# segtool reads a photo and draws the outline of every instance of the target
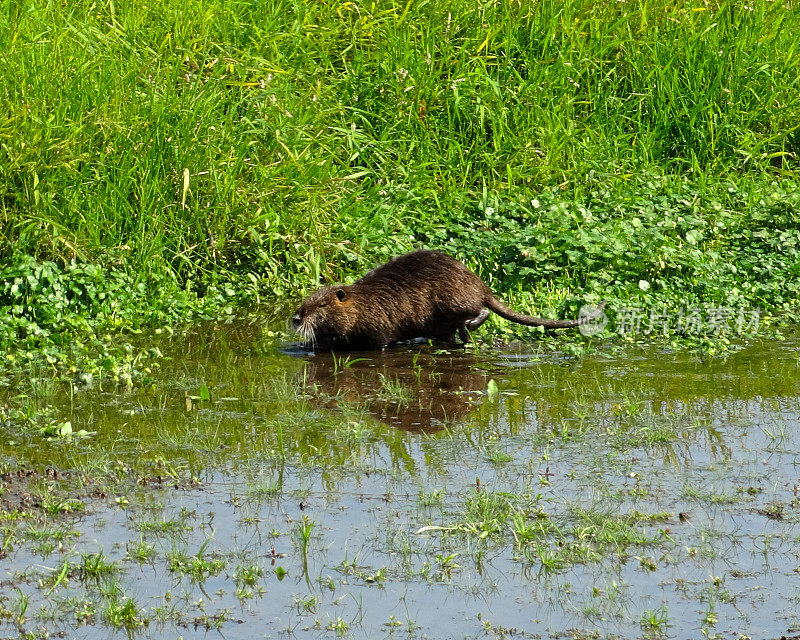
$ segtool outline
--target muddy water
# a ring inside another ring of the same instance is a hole
[[[47,466],[84,478],[84,514],[49,518],[43,524],[5,517],[2,522],[6,551],[0,589],[0,629],[4,638],[38,630],[79,638],[274,637],[545,637],[698,638],[702,636],[780,638],[800,626],[800,494],[800,338],[753,343],[729,358],[704,363],[686,354],[609,348],[580,359],[538,354],[528,345],[481,351],[440,351],[425,345],[408,345],[386,352],[334,357],[272,342],[257,325],[203,326],[181,335],[148,338],[165,356],[151,383],[131,391],[97,379],[91,387],[59,384],[38,401],[55,407],[58,417],[96,434],[84,440],[54,441],[14,433],[0,449],[7,467],[16,458],[41,469]],[[96,553],[117,568],[98,577],[80,569]],[[130,600],[131,616],[122,624],[113,612]]]

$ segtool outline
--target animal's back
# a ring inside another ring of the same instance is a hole
[[[374,300],[381,300],[378,315],[386,317],[381,323],[392,328],[392,342],[423,336],[449,340],[465,321],[480,314],[487,298],[488,288],[479,278],[459,261],[444,253],[430,250],[418,250],[398,257],[373,270],[354,283],[353,289],[369,291]]]
[[[477,276],[458,260],[446,254],[431,250],[418,250],[397,257],[371,271],[353,284],[384,288],[397,294],[407,294],[420,299],[457,301],[462,305],[469,301],[471,307],[483,303],[489,288]]]

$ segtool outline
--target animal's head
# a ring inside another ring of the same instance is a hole
[[[353,306],[353,293],[350,287],[338,285],[322,288],[307,298],[292,317],[292,325],[295,331],[301,335],[311,346],[323,346],[346,341],[356,323],[357,315]]]

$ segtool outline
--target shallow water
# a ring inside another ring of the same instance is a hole
[[[687,354],[612,348],[578,359],[536,353],[528,344],[493,350],[439,351],[426,345],[407,345],[383,353],[310,355],[298,347],[275,348],[258,325],[234,324],[201,326],[181,335],[145,339],[166,354],[152,384],[132,392],[98,379],[91,387],[59,385],[40,401],[56,406],[59,417],[97,434],[85,440],[50,442],[18,436],[0,449],[3,460],[23,459],[88,478],[113,470],[102,492],[84,492],[85,515],[54,519],[43,528],[70,533],[51,549],[24,520],[3,521],[8,547],[0,606],[15,612],[21,596],[30,598],[20,627],[10,615],[0,616],[0,631],[7,637],[42,628],[77,638],[172,638],[206,633],[227,638],[318,637],[638,637],[695,638],[700,636],[778,638],[800,625],[798,455],[800,448],[800,338],[754,343],[725,359],[702,362]],[[76,570],[87,553],[118,562],[118,572],[95,579]],[[136,620],[116,629],[107,610],[131,598]],[[133,557],[138,545],[152,546],[152,555],[141,564]],[[190,569],[217,560],[216,575]],[[65,559],[73,565],[54,586]],[[252,570],[252,585],[241,577],[243,567]]]

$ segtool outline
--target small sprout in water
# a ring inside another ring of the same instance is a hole
[[[493,401],[497,398],[499,392],[497,384],[494,379],[490,379],[487,385],[486,392],[489,399]]]
[[[279,566],[275,568],[275,573],[279,581],[282,581],[287,574],[287,571],[281,566]]]
[[[304,597],[298,596],[293,594],[292,597],[294,600],[299,612],[314,613],[318,606],[318,600],[316,596],[310,594]]]
[[[66,421],[61,423],[52,424],[46,427],[41,428],[40,430],[47,440],[64,439],[70,439],[74,437],[81,438],[89,437],[95,434],[95,432],[91,432],[81,429],[76,431],[74,430],[70,421]]]
[[[310,540],[311,532],[315,525],[314,521],[307,516],[303,516],[302,522],[299,526],[300,539],[303,556],[307,555],[309,540]]]
[[[668,617],[666,607],[662,607],[657,610],[644,610],[640,619],[640,625],[646,636],[659,635],[665,633],[668,625]]]
[[[333,631],[335,631],[336,635],[339,636],[343,635],[347,632],[349,627],[347,623],[341,617],[337,617],[336,621],[332,621],[327,625],[326,629]]]
[[[396,620],[394,616],[390,615],[388,620],[383,626],[391,628],[394,627],[399,627],[403,625],[403,623],[398,620]]]
[[[29,597],[19,588],[17,588],[18,598],[18,613],[13,617],[20,626],[26,621],[25,614],[27,610],[29,602]]]
[[[365,582],[372,584],[373,583],[381,584],[385,582],[386,578],[385,574],[384,569],[379,569],[373,574],[369,574],[364,578]]]
[[[457,553],[453,553],[446,556],[437,554],[436,559],[439,564],[440,569],[443,574],[449,577],[453,571],[461,567],[453,561],[460,555]]]

